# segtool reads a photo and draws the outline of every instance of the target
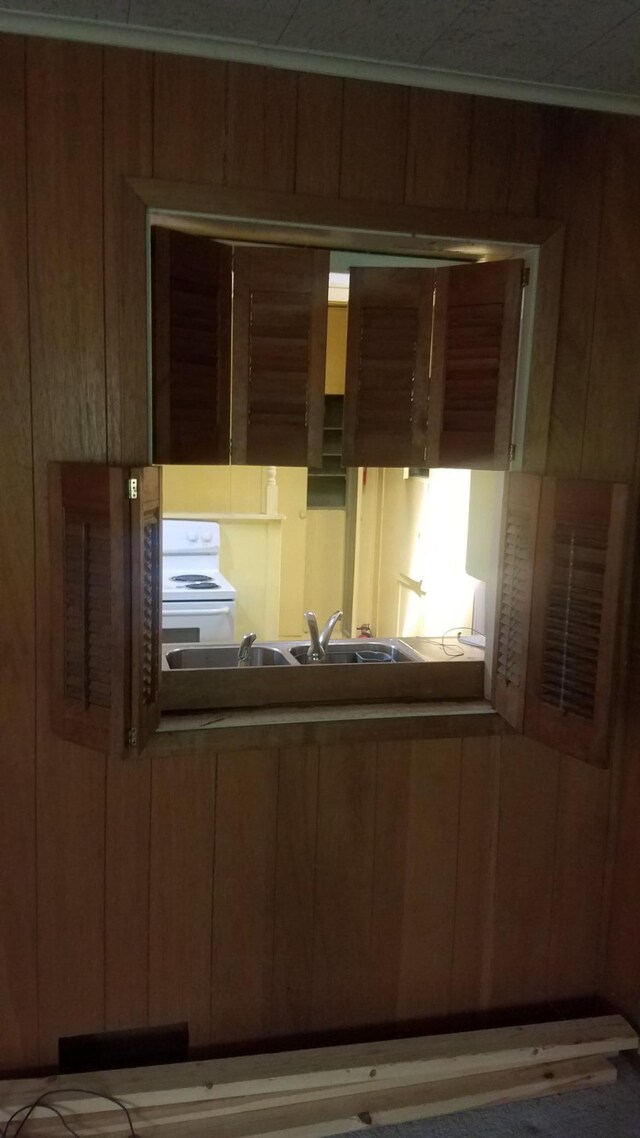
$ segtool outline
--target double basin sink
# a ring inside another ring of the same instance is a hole
[[[400,640],[379,638],[375,640],[366,639],[330,641],[323,664],[347,664],[400,663],[423,662],[422,656]],[[166,665],[171,669],[193,669],[238,668],[238,645],[193,645],[171,648],[165,652]],[[248,666],[253,667],[306,665],[309,642],[296,641],[256,643],[250,649]]]

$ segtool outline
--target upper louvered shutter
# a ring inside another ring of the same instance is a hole
[[[434,271],[429,269],[357,268],[350,271],[346,380],[343,439],[343,458],[345,465],[408,466],[424,464],[427,428],[429,361],[433,307]]]
[[[489,469],[508,469],[519,339],[522,286],[524,263],[520,260],[504,260],[436,269],[436,281],[430,390],[427,464],[431,466]]]
[[[557,749],[599,765],[606,765],[609,712],[619,633],[617,625],[624,547],[627,488],[619,485],[581,481],[567,482],[544,478],[540,504],[536,550],[525,720],[525,733]]]
[[[132,470],[132,477],[137,480],[137,496],[131,501],[131,557],[132,591],[131,616],[132,626],[131,649],[131,725],[134,732],[130,745],[140,753],[158,726],[160,718],[159,689],[161,670],[161,537],[162,515],[161,492],[161,471],[157,466]]]
[[[231,247],[200,236],[155,227],[152,232],[153,418],[153,458],[158,463],[207,464],[228,462],[230,438],[231,314]]]
[[[125,472],[119,468],[88,464],[51,464],[49,483],[50,507],[51,637],[51,718],[54,731],[66,739],[103,752],[120,752],[125,744],[126,635],[129,593],[126,566],[126,520]]]
[[[492,678],[494,707],[513,727],[521,731],[524,723],[527,665],[537,524],[541,480],[538,476],[523,474],[508,474],[506,480],[502,519],[495,629],[494,633]]]
[[[328,297],[329,253],[323,249],[236,247],[234,254],[232,462],[316,467],[321,465]]]

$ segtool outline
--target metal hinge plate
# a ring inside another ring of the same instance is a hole
[[[516,443],[511,442],[509,449],[509,460],[514,462],[516,455]]]
[[[128,496],[129,500],[136,500],[138,497],[138,478],[130,478],[128,481]]]
[[[136,747],[138,740],[138,734],[136,728],[130,728],[127,733],[127,740],[128,746],[132,747]]]

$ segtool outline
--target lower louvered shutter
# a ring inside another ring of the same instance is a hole
[[[51,465],[49,473],[51,604],[51,718],[54,731],[67,740],[104,752],[121,752],[125,744],[125,692],[127,665],[126,637],[129,591],[126,543],[127,535],[126,471],[98,464],[63,463]]]
[[[522,730],[524,719],[528,650],[537,526],[541,479],[537,476],[524,474],[507,474],[502,518],[496,618],[494,634],[492,678],[494,706],[515,729]]]
[[[518,354],[524,262],[520,259],[469,264],[436,270],[427,449],[427,466],[508,470]]]
[[[536,550],[525,720],[525,733],[561,751],[600,765],[606,765],[610,703],[619,634],[617,625],[623,564],[627,487],[614,484],[544,479],[541,494]]]
[[[232,462],[237,463],[319,467],[322,462],[322,446],[328,298],[329,252],[321,249],[237,246],[234,250],[232,424]]]
[[[140,753],[158,726],[160,718],[159,689],[161,670],[161,532],[162,523],[161,469],[156,466],[132,470],[131,475],[137,482],[137,496],[131,500],[131,562],[132,584],[131,613],[132,630],[131,645],[131,731],[130,746]]]
[[[432,269],[356,267],[350,270],[346,378],[343,439],[343,461],[346,466],[423,466],[425,461],[429,388],[429,366],[435,273]]]

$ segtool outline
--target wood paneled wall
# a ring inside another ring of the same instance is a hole
[[[640,139],[638,120],[101,47],[0,36],[0,383],[0,514],[3,524],[0,566],[0,1068],[15,1069],[54,1064],[60,1035],[187,1019],[195,1047],[413,1020],[436,1015],[589,994],[599,987],[599,942],[603,929],[610,776],[515,737],[293,751],[203,754],[126,765],[57,741],[50,732],[46,691],[49,661],[46,467],[48,460],[135,461],[146,457],[146,406],[120,378],[144,366],[145,321],[121,303],[123,271],[144,290],[144,250],[129,243],[123,258],[123,174],[325,196],[557,218],[568,227],[548,472],[632,480],[640,409],[637,233]]]

